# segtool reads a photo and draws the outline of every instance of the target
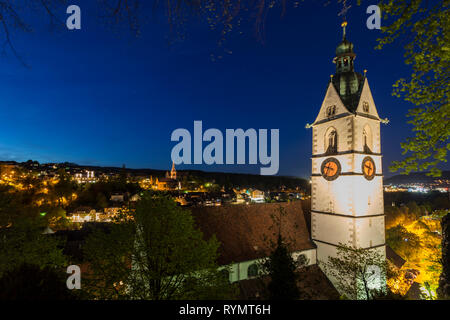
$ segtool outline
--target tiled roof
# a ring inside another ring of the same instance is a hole
[[[233,205],[218,207],[200,207],[191,209],[197,224],[207,240],[214,235],[221,243],[219,251],[220,255],[218,261],[220,265],[224,265],[234,262],[241,262],[266,257],[270,251],[270,245],[269,240],[276,241],[276,236],[274,235],[275,229],[271,230],[270,227],[274,225],[271,215],[277,213],[280,206],[284,208],[286,213],[282,220],[282,235],[290,244],[289,248],[291,252],[316,248],[310,239],[310,235],[306,225],[300,201],[286,203],[276,203],[241,205]]]
[[[386,248],[386,255],[387,259],[393,263],[397,268],[401,268],[406,262],[403,258],[398,255],[394,250],[387,245]]]

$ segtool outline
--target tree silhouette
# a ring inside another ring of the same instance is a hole
[[[17,268],[4,273],[0,280],[0,300],[66,300],[75,299],[75,295],[67,289],[64,277],[65,273],[64,270],[47,267],[41,269],[39,266],[25,263]]]

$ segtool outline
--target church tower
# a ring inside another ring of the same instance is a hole
[[[313,136],[311,185],[312,189],[311,214],[311,226],[312,238],[317,247],[317,258],[322,269],[326,272],[320,262],[327,262],[329,256],[336,256],[338,244],[370,250],[376,250],[385,258],[385,237],[383,191],[380,137],[380,119],[371,93],[367,78],[354,70],[354,61],[356,56],[353,50],[353,44],[346,39],[346,22],[343,22],[343,38],[336,50],[336,56],[333,61],[336,65],[336,72],[330,79],[318,116],[312,125]],[[384,288],[383,279],[379,284]],[[335,281],[327,274],[331,281]]]
[[[172,168],[170,174],[170,178],[175,180],[177,179],[177,175],[174,162],[172,164]]]

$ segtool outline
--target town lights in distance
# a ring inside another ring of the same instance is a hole
[[[251,128],[245,131],[242,129],[226,129],[225,136],[225,151],[223,144],[224,140],[222,132],[219,129],[211,128],[203,132],[202,121],[194,121],[194,158],[193,164],[225,164],[229,165],[238,164],[249,164],[253,165],[258,163],[268,167],[260,167],[260,175],[274,175],[278,173],[279,167],[279,129],[270,129],[270,157],[268,153],[268,129],[260,129],[256,130]],[[183,164],[192,164],[192,142],[191,133],[186,129],[180,128],[173,131],[171,135],[171,141],[179,142],[172,148],[171,155],[171,159],[176,165]],[[246,163],[246,141],[248,138],[248,163]],[[203,148],[203,141],[210,143]],[[235,140],[236,142],[236,163],[235,160]],[[225,162],[224,159],[224,150],[225,152]]]

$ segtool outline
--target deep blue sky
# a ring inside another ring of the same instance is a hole
[[[0,160],[57,162],[68,161],[81,164],[166,169],[171,166],[170,151],[175,143],[170,141],[171,132],[178,127],[193,130],[193,120],[202,120],[204,129],[255,128],[280,128],[280,174],[307,177],[310,173],[311,133],[304,124],[313,122],[322,102],[330,74],[334,73],[334,51],[342,36],[337,4],[323,5],[324,1],[306,1],[280,18],[279,9],[273,9],[267,18],[264,43],[258,42],[251,26],[243,25],[241,35],[230,36],[226,47],[233,52],[213,61],[210,54],[222,54],[216,43],[219,33],[210,31],[205,23],[194,23],[187,28],[187,38],[171,46],[166,45],[169,29],[164,19],[152,20],[143,27],[141,36],[136,38],[126,32],[117,32],[99,22],[98,13],[89,1],[73,1],[82,8],[82,27],[80,31],[50,30],[43,12],[33,21],[34,33],[25,34],[15,31],[12,36],[16,49],[32,68],[24,68],[10,52],[0,58],[0,88],[2,123],[0,127]],[[382,126],[382,146],[385,175],[389,175],[387,167],[391,161],[400,157],[400,143],[411,133],[405,117],[410,104],[391,96],[394,80],[408,75],[409,69],[403,62],[402,44],[392,45],[381,51],[374,50],[380,31],[366,29],[366,6],[354,6],[349,11],[348,39],[354,43],[357,58],[355,62],[357,71],[368,70],[367,74],[380,116],[389,118],[390,123]],[[258,173],[260,165],[250,166],[179,166],[185,168],[217,171]],[[65,8],[61,8],[61,18],[65,19]]]

